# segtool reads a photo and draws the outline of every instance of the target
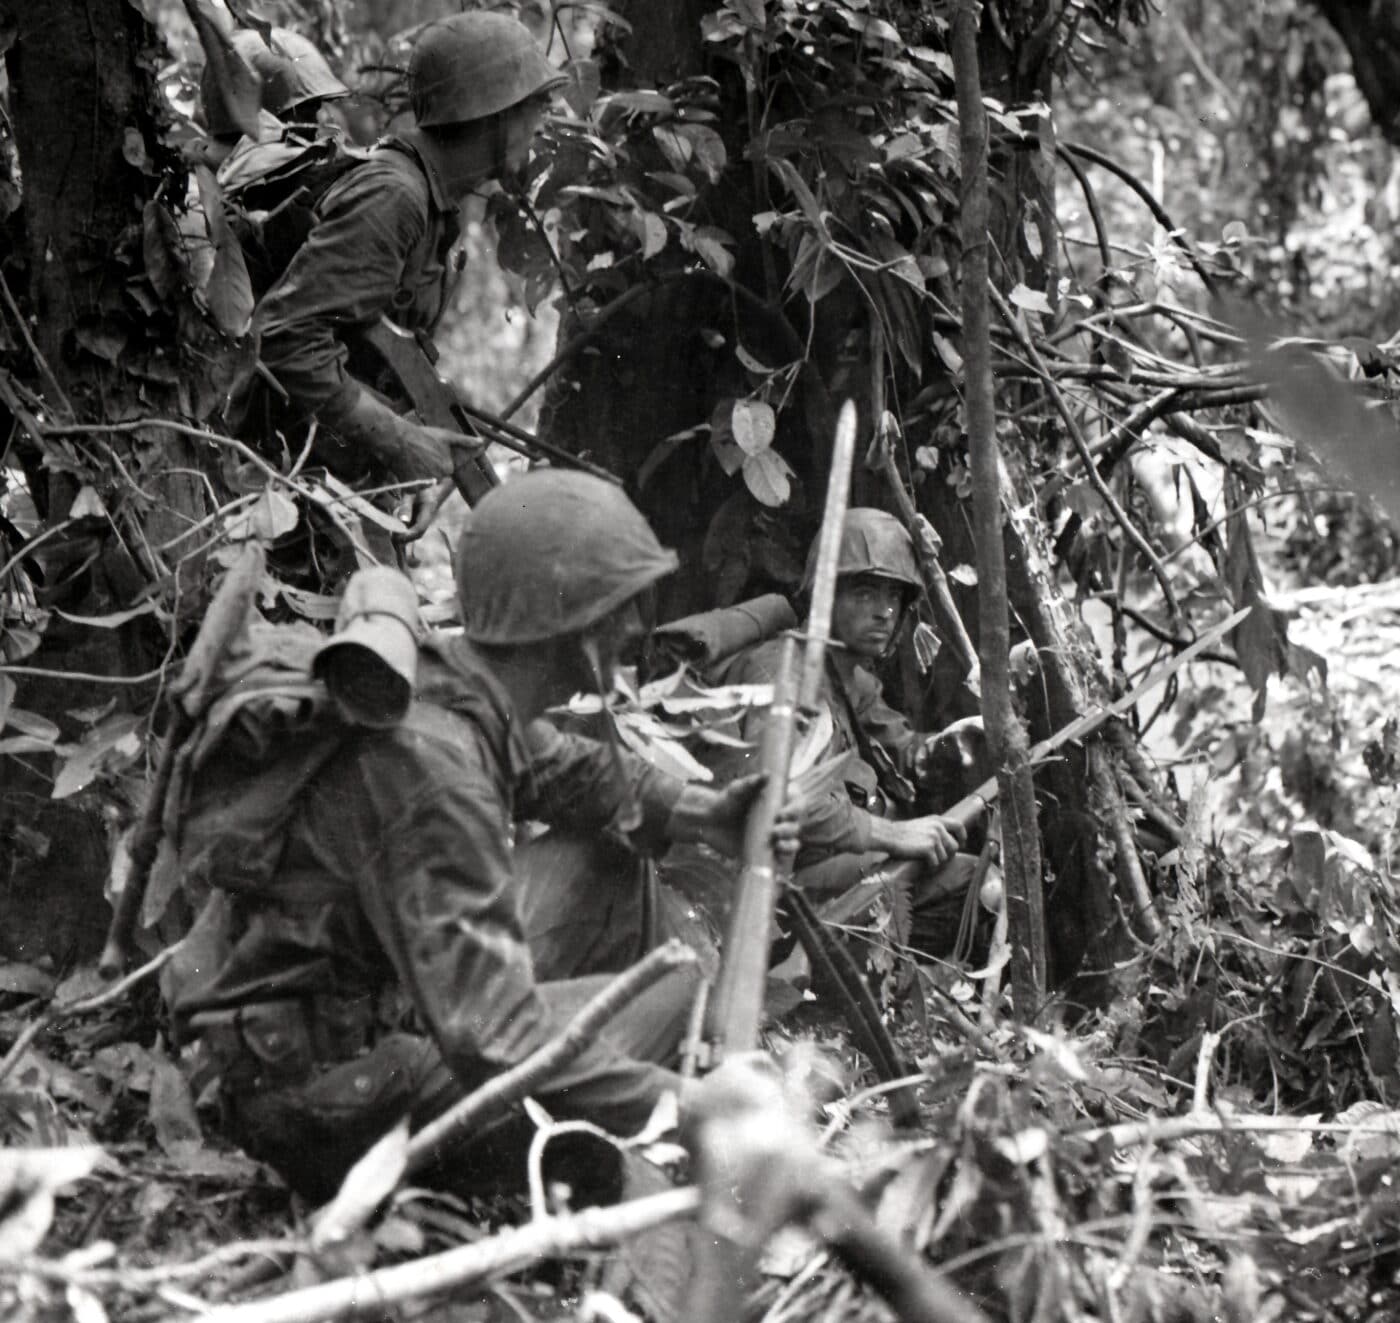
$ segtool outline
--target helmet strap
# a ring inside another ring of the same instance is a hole
[[[590,633],[583,633],[577,642],[592,676],[595,690],[601,700],[605,738],[613,768],[621,793],[621,804],[613,824],[620,833],[629,834],[642,825],[643,814],[634,783],[626,768],[615,718],[609,702],[609,693],[603,674],[597,639]]]

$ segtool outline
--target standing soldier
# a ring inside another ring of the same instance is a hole
[[[415,42],[407,73],[415,126],[387,138],[325,190],[314,208],[311,229],[256,308],[253,325],[265,374],[254,375],[233,399],[230,420],[237,433],[266,445],[279,439],[295,455],[314,422],[313,456],[341,480],[374,487],[442,478],[454,472],[454,448],[463,457],[461,434],[413,422],[362,383],[377,376],[381,365],[358,342],[358,335],[386,317],[410,332],[430,334],[443,309],[448,285],[449,253],[459,234],[458,206],[478,186],[521,169],[552,95],[568,78],[547,60],[524,25],[505,15],[472,11],[427,25]]]
[[[638,597],[676,565],[631,502],[612,484],[571,472],[539,469],[488,494],[473,512],[456,554],[465,637],[436,640],[424,658],[426,693],[400,721],[331,729],[334,749],[302,751],[313,771],[295,792],[270,769],[245,800],[291,816],[264,879],[248,880],[246,841],[267,848],[226,795],[217,800],[208,832],[231,843],[224,867],[210,865],[211,881],[232,899],[232,921],[216,956],[191,958],[166,989],[177,1031],[202,1038],[215,1069],[230,1137],[313,1199],[327,1198],[356,1159],[403,1116],[418,1128],[468,1092],[546,1043],[605,979],[583,977],[638,956],[630,873],[536,876],[527,850],[513,849],[513,823],[530,817],[601,835],[609,827],[643,849],[674,838],[736,852],[741,822],[762,778],[748,778],[719,791],[676,781],[629,754],[550,729],[535,718],[580,690],[611,685],[615,658],[641,630]],[[697,976],[684,971],[670,975],[612,1022],[602,1037],[535,1095],[551,1115],[585,1117],[619,1134],[638,1130],[663,1092],[680,1084],[669,1068],[686,1023]],[[416,601],[410,584],[401,602],[360,600],[352,579],[345,628],[326,648],[372,645],[405,673],[416,648]],[[464,1152],[440,1153],[433,1180],[466,1188],[503,1161],[511,1146],[475,1135]],[[794,849],[797,829],[787,819],[777,844]],[[188,825],[180,849],[193,849]]]

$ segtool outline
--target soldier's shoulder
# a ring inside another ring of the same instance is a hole
[[[386,207],[407,208],[427,214],[431,198],[430,184],[422,168],[410,154],[389,145],[377,148],[347,170],[327,189],[322,202],[322,211],[344,206],[358,206],[370,203]]]

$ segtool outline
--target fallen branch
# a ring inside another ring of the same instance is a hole
[[[413,1300],[518,1272],[540,1261],[613,1245],[656,1227],[693,1215],[701,1207],[700,1191],[684,1187],[606,1208],[591,1208],[565,1217],[545,1218],[504,1231],[492,1238],[392,1266],[255,1301],[217,1307],[200,1316],[203,1323],[314,1323],[352,1317],[366,1310],[382,1316]]]
[[[415,1172],[432,1161],[441,1149],[520,1101],[568,1066],[596,1041],[600,1030],[623,1009],[668,973],[697,964],[695,952],[674,938],[619,975],[577,1012],[560,1034],[516,1066],[496,1076],[418,1131],[409,1144],[407,1172]]]

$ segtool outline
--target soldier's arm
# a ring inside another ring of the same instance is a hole
[[[545,1007],[515,910],[509,848],[501,818],[502,806],[485,778],[459,776],[424,793],[420,780],[402,776],[399,786],[377,785],[380,808],[399,801],[378,837],[379,849],[364,860],[359,872],[362,906],[447,1063],[467,1088],[518,1063],[558,1032]],[[619,1132],[629,1133],[644,1123],[661,1092],[675,1086],[675,1076],[657,1065],[629,1058],[600,1039],[537,1093],[544,1106],[556,1115],[583,1115]]]
[[[524,732],[530,767],[524,784],[517,788],[517,817],[537,819],[552,825],[586,829],[603,829],[615,825],[629,802],[627,786],[642,815],[641,824],[629,835],[633,843],[643,849],[663,845],[673,810],[684,792],[686,783],[659,771],[627,750],[621,750],[621,767],[628,786],[620,779],[610,750],[598,740],[562,731],[544,719],[531,722]]]
[[[262,361],[296,405],[310,415],[344,402],[342,398],[361,389],[346,373],[347,350],[343,337],[393,311],[393,301],[409,257],[428,232],[428,199],[406,184],[402,174],[385,160],[372,159],[334,184],[318,206],[316,223],[279,280],[259,303],[256,315]]]

